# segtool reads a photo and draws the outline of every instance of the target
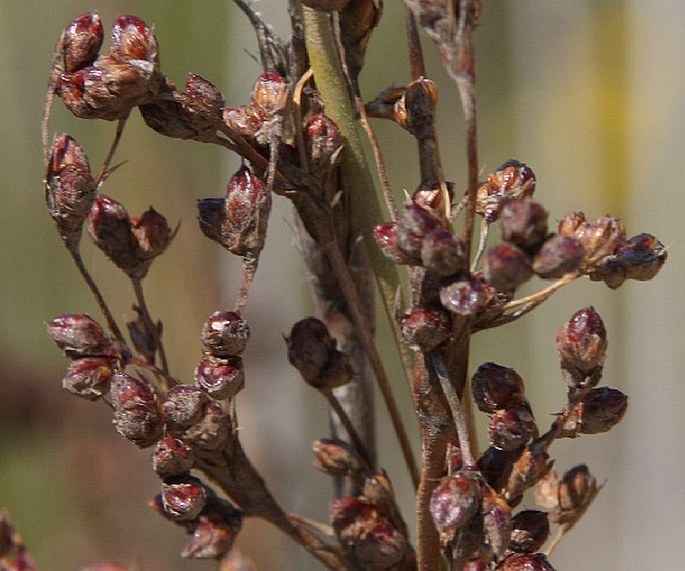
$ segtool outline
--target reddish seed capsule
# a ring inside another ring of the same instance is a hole
[[[547,559],[545,555],[541,553],[531,554],[520,554],[516,553],[510,555],[495,567],[499,571],[554,571],[554,569]]]
[[[502,239],[517,246],[527,252],[535,251],[548,235],[548,214],[541,204],[531,199],[508,201],[502,209],[500,217],[500,229]]]
[[[424,267],[428,270],[442,276],[451,276],[458,272],[466,269],[466,259],[464,242],[459,238],[455,237],[451,231],[443,228],[439,228],[432,231],[425,236],[422,243],[421,254],[421,260]]]
[[[182,434],[182,438],[190,447],[210,452],[221,449],[225,445],[232,433],[231,417],[224,409],[219,401],[214,401],[210,400],[201,418]]]
[[[572,437],[578,434],[596,434],[606,432],[612,428],[621,421],[627,409],[628,403],[628,397],[619,390],[608,387],[593,388],[580,402],[575,405],[567,423],[565,424],[564,429],[569,431],[568,436]]]
[[[109,390],[109,385],[113,372],[112,368],[113,362],[111,359],[100,357],[86,357],[73,360],[68,367],[67,373],[63,379],[62,384],[64,389],[76,395],[89,400],[95,400],[99,398]]]
[[[400,320],[401,331],[404,338],[413,350],[427,352],[433,350],[449,338],[450,332],[450,319],[444,310],[436,310],[420,306],[413,306],[403,314]]]
[[[626,243],[619,247],[615,254],[605,258],[593,268],[588,276],[594,281],[603,280],[609,288],[616,289],[627,279],[634,279],[640,281],[647,281],[653,278],[659,271],[667,259],[667,251],[663,244],[653,236],[645,233],[630,238]]]
[[[323,438],[314,441],[312,448],[315,458],[315,467],[329,475],[336,476],[352,476],[359,473],[362,469],[362,465],[360,459],[348,444],[340,440]]]
[[[531,258],[517,247],[510,244],[501,244],[487,250],[483,259],[483,273],[487,281],[500,292],[510,293],[529,280],[532,275]]]
[[[159,66],[159,59],[156,39],[153,31],[143,20],[135,15],[120,15],[115,21],[112,27],[111,34],[110,53],[115,57],[122,60],[143,60],[155,66]]]
[[[158,442],[153,452],[152,461],[154,472],[161,477],[179,476],[189,473],[194,463],[193,451],[181,440],[170,436],[166,436]]]
[[[68,356],[73,358],[95,356],[115,356],[111,342],[100,325],[87,314],[64,314],[52,319],[47,325],[48,334],[58,346]]]
[[[207,395],[197,387],[190,385],[176,385],[168,391],[161,403],[161,407],[166,424],[167,430],[172,433],[179,434],[199,421],[204,412],[208,399]]]
[[[525,400],[518,403],[505,409],[496,411],[491,417],[489,425],[489,435],[490,443],[493,447],[508,451],[514,451],[520,449],[536,434],[537,430],[535,422],[529,405]]]
[[[83,224],[89,212],[97,194],[97,189],[91,173],[87,157],[78,143],[70,135],[63,134],[55,138],[52,147],[47,169],[45,184],[45,195],[49,213],[55,222],[61,237],[68,246],[75,246],[80,238]]]
[[[512,528],[511,540],[509,544],[509,549],[515,552],[522,553],[535,553],[543,546],[549,535],[550,527],[548,516],[546,512],[535,510],[522,510],[512,518]]]
[[[591,268],[605,257],[613,254],[626,241],[626,234],[624,226],[618,218],[608,216],[600,218],[593,222],[586,222],[583,212],[575,212],[567,215],[559,222],[558,233],[562,235],[575,237],[585,249],[584,267]]]
[[[525,164],[515,160],[509,160],[498,167],[495,173],[489,175],[487,181],[478,188],[476,196],[476,212],[484,216],[487,221],[492,222],[498,219],[502,208],[508,201],[521,199],[532,196],[535,190],[536,178],[532,170]]]
[[[271,70],[261,73],[253,87],[251,98],[252,104],[263,112],[267,117],[272,114],[280,110],[284,105],[287,98],[287,94],[288,86],[284,79],[275,71]]]
[[[184,547],[181,554],[183,558],[204,559],[221,559],[223,567],[228,560],[225,556],[231,551],[236,537],[242,525],[242,514],[237,510],[228,510],[224,508],[220,510],[214,510],[206,515],[206,510],[200,515],[193,527],[192,537]],[[234,567],[227,567],[237,571],[244,568],[239,563]]]
[[[103,40],[103,31],[101,19],[97,13],[85,13],[74,20],[63,32],[55,47],[55,62],[54,67],[56,71],[71,73],[92,64],[96,59]]]
[[[558,491],[558,495],[560,515],[556,519],[558,523],[564,523],[570,519],[574,520],[586,510],[595,498],[601,487],[598,487],[596,481],[585,464],[581,464],[566,472],[559,483]]]
[[[303,131],[305,147],[308,158],[312,165],[323,168],[334,166],[339,162],[344,143],[338,127],[330,118],[323,114],[317,114],[310,119],[305,126]]]
[[[373,230],[373,235],[379,248],[385,257],[397,264],[409,264],[416,265],[420,263],[420,259],[409,255],[399,248],[397,241],[397,224],[393,222],[388,222],[376,225]]]
[[[491,362],[486,362],[480,366],[472,378],[472,394],[477,407],[483,412],[491,414],[497,410],[506,408],[511,404],[522,400],[524,393],[524,381],[514,370]]]
[[[146,447],[155,443],[162,436],[162,421],[158,410],[156,396],[151,386],[147,383],[124,373],[116,372],[112,377],[110,389],[111,400],[114,410],[114,423],[117,430],[121,435],[141,447]]]
[[[518,455],[518,451],[507,452],[490,446],[482,454],[477,463],[479,471],[489,486],[496,490],[501,490],[507,482],[512,466]]]
[[[191,476],[186,475],[167,479],[162,484],[162,489],[161,493],[164,512],[173,519],[177,521],[191,521],[197,518],[205,505],[207,498],[207,493],[205,488],[201,481]]]
[[[249,340],[250,332],[247,322],[238,313],[231,311],[218,311],[211,315],[204,325],[201,334],[201,341],[206,351],[216,357],[220,357],[239,356],[244,350]]]
[[[151,259],[162,254],[166,249],[173,238],[175,233],[170,228],[165,217],[151,207],[139,218],[132,218],[131,221],[132,230],[140,248],[145,257]]]
[[[368,532],[379,521],[379,514],[376,506],[362,498],[354,496],[349,496],[336,499],[331,502],[329,513],[329,517],[331,525],[340,543],[347,546],[351,546]]]
[[[600,315],[591,306],[578,311],[557,331],[556,346],[562,361],[562,368],[579,371],[577,377],[584,377],[603,364],[608,343],[606,329]]]
[[[535,256],[533,260],[533,272],[540,277],[544,279],[558,279],[570,272],[576,271],[579,267],[585,255],[585,251],[582,245],[575,237],[556,234],[547,239]]]
[[[492,286],[483,280],[473,275],[471,275],[441,288],[439,296],[442,306],[449,311],[461,315],[475,315],[486,308],[493,298],[494,294]]]
[[[480,497],[478,480],[471,472],[461,471],[452,476],[442,478],[434,490],[431,497],[429,507],[432,518],[438,531],[449,540],[457,530],[462,528],[478,513],[480,506]]]
[[[205,392],[211,397],[218,400],[231,398],[235,397],[244,386],[245,379],[243,362],[241,358],[236,356],[232,356],[225,358],[219,358],[208,355],[204,355],[195,372],[195,380],[196,386]]]
[[[373,527],[354,544],[354,552],[357,560],[361,565],[363,569],[371,569],[381,571],[396,569],[404,558],[407,548],[406,538],[388,521],[381,518]]]
[[[440,220],[434,215],[427,210],[416,204],[409,204],[404,210],[397,222],[396,234],[398,247],[403,251],[411,258],[420,259],[424,238],[427,234],[440,226]]]

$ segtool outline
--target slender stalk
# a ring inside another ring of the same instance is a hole
[[[369,455],[364,444],[357,431],[343,407],[330,389],[324,389],[321,391],[327,400],[329,405],[333,410],[340,420],[348,434],[357,454],[364,460],[368,467],[370,467],[370,462]]]
[[[160,367],[164,374],[168,375],[169,370],[165,351],[160,332],[159,326],[153,322],[148,309],[142,286],[142,281],[138,278],[131,278],[132,283],[136,299],[139,314],[148,333],[154,339],[155,347],[159,355],[160,361]]]
[[[95,183],[98,188],[108,173],[109,167],[119,145],[128,116],[118,120],[115,135],[107,156],[95,180]]]

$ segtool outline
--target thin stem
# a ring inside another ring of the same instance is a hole
[[[481,224],[481,229],[479,237],[479,241],[476,253],[471,264],[470,272],[475,272],[477,268],[486,246],[489,232],[489,223],[484,217]]]
[[[459,396],[450,379],[446,368],[440,356],[434,353],[429,356],[428,359],[432,366],[440,382],[444,394],[448,402],[456,430],[460,448],[466,469],[476,467],[476,462],[473,454],[467,422],[462,407]]]
[[[130,351],[122,334],[113,316],[92,277],[85,266],[78,246],[69,248],[68,249],[73,259],[83,278],[94,296],[99,307],[108,324],[108,326],[120,347],[126,363],[130,357]]]
[[[371,467],[369,456],[365,446],[357,431],[342,405],[330,389],[322,389],[321,392],[327,400],[330,406],[339,418],[348,434],[357,454],[362,458],[368,467]]]
[[[115,135],[107,156],[95,180],[96,187],[99,187],[108,173],[109,167],[119,145],[128,116],[118,120]]]
[[[258,266],[258,257],[250,254],[244,257],[243,259],[241,271],[241,279],[234,309],[237,313],[242,313],[247,303],[250,289],[255,277]]]
[[[426,75],[424,58],[419,35],[414,15],[409,8],[405,6],[405,28],[407,36],[408,49],[409,53],[410,71],[411,79],[416,80]]]
[[[559,526],[553,538],[543,553],[548,557],[549,557],[560,542],[564,536],[567,530],[564,526]]]
[[[41,133],[44,155],[44,162],[46,169],[50,158],[50,153],[48,129],[50,115],[55,95],[55,86],[54,81],[51,77],[47,89],[46,96],[41,123]]]
[[[131,278],[132,283],[136,299],[139,314],[148,333],[154,341],[155,347],[159,355],[161,368],[166,377],[169,371],[167,360],[162,340],[159,325],[154,323],[151,317],[147,306],[145,297],[142,286],[142,280],[138,278]]]

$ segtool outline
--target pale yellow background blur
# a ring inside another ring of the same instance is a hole
[[[677,569],[685,556],[683,528],[685,459],[684,304],[678,291],[685,276],[682,213],[685,202],[685,3],[676,0],[619,2],[605,1],[517,0],[485,3],[477,40],[481,162],[485,173],[510,157],[529,163],[538,175],[538,196],[555,220],[571,209],[583,209],[591,219],[609,212],[624,218],[629,234],[650,231],[670,247],[669,262],[652,284],[628,283],[615,293],[598,284],[574,283],[532,315],[503,330],[476,336],[472,368],[488,359],[516,368],[524,378],[540,426],[565,402],[554,350],[555,329],[576,310],[592,303],[603,316],[609,332],[610,348],[603,382],[629,393],[630,405],[624,422],[611,433],[555,445],[560,472],[585,461],[605,487],[584,519],[562,543],[552,560],[558,570],[610,570]],[[180,85],[190,71],[216,82],[232,106],[242,104],[259,69],[252,57],[256,48],[246,19],[226,0],[125,2],[72,0],[61,2],[0,2],[0,98],[2,110],[0,201],[0,506],[6,506],[45,571],[71,571],[103,559],[136,564],[141,571],[210,569],[213,565],[180,560],[184,534],[145,507],[159,485],[149,466],[149,451],[137,451],[114,432],[106,406],[78,401],[58,388],[66,363],[44,333],[44,323],[61,312],[97,311],[61,245],[44,207],[39,122],[52,49],[61,29],[82,12],[98,9],[107,28],[118,13],[135,12],[157,28],[163,71]],[[221,150],[160,137],[146,128],[134,112],[116,160],[127,161],[104,188],[136,215],[152,204],[172,221],[182,220],[180,232],[169,252],[154,264],[146,285],[153,315],[163,320],[173,373],[189,381],[200,352],[198,333],[205,317],[232,300],[236,288],[238,265],[196,230],[195,201],[199,197],[220,195],[239,161]],[[288,204],[276,199],[267,246],[248,311],[254,337],[246,356],[247,386],[239,401],[242,441],[287,508],[324,520],[331,482],[310,467],[309,442],[328,431],[324,405],[300,383],[287,365],[282,334],[309,310],[307,284],[293,241]],[[400,1],[387,1],[382,24],[373,38],[362,80],[366,97],[408,76]],[[462,189],[466,177],[459,102],[428,40],[429,72],[442,89],[439,116],[443,155],[449,177]],[[316,569],[314,561],[259,523],[249,522],[238,544],[264,570]],[[414,143],[394,125],[377,126],[397,197],[418,183]],[[94,165],[100,165],[115,125],[75,120],[57,102],[51,133],[66,130],[81,142]],[[132,315],[130,287],[99,252],[87,247],[84,255],[121,320]],[[394,475],[400,503],[411,513],[411,494],[382,410],[379,415],[381,461]],[[278,31],[285,31],[283,2],[262,1],[259,5]],[[401,385],[399,399],[410,416],[411,401]]]

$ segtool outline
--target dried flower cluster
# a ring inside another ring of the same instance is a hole
[[[403,570],[479,570],[551,570],[550,550],[587,510],[601,488],[584,464],[557,477],[548,451],[554,440],[604,432],[616,425],[626,412],[627,397],[616,389],[599,386],[608,338],[602,319],[591,306],[577,312],[559,330],[556,343],[568,399],[546,431],[538,426],[525,392],[524,378],[511,368],[488,361],[469,376],[468,349],[473,333],[508,324],[536,308],[564,285],[584,276],[615,289],[629,279],[645,281],[655,276],[667,258],[665,247],[649,233],[628,238],[621,221],[609,215],[590,222],[581,211],[569,213],[551,228],[547,210],[533,198],[538,182],[530,166],[510,159],[479,181],[475,116],[475,66],[471,36],[481,13],[478,1],[434,2],[407,0],[407,31],[413,79],[405,86],[388,88],[364,106],[357,81],[368,42],[382,12],[373,0],[290,2],[294,37],[284,43],[243,0],[235,0],[256,29],[263,69],[246,104],[228,107],[217,86],[192,73],[181,91],[161,72],[158,42],[152,29],[137,16],[121,15],[112,26],[108,52],[102,52],[103,26],[96,12],[78,17],[62,32],[55,49],[44,120],[46,202],[59,234],[103,312],[107,327],[85,314],[63,314],[48,322],[48,333],[69,360],[62,387],[80,397],[107,402],[117,431],[139,447],[152,448],[152,466],[160,481],[160,492],[149,505],[191,535],[181,555],[223,561],[221,569],[238,568],[233,544],[245,517],[266,518],[330,569]],[[330,406],[337,434],[314,442],[315,466],[338,481],[328,526],[285,511],[241,447],[236,411],[247,368],[241,357],[251,336],[246,317],[249,292],[265,242],[273,193],[291,200],[295,208],[300,243],[313,285],[317,315],[297,322],[285,339],[288,360]],[[147,125],[164,136],[220,145],[242,156],[243,164],[229,180],[225,195],[198,201],[199,230],[244,262],[234,308],[213,312],[199,333],[202,353],[191,383],[182,382],[168,371],[160,324],[149,315],[141,285],[154,259],[165,252],[177,233],[154,208],[132,218],[121,203],[100,191],[111,179],[110,163],[131,112],[137,108]],[[463,199],[443,174],[434,126],[437,87],[425,76],[417,31],[420,25],[435,42],[460,93],[467,123],[468,183]],[[360,116],[375,149],[381,181],[385,172],[367,117],[392,120],[418,141],[421,184],[398,212],[387,184],[384,195],[390,221],[383,222],[356,128]],[[363,395],[366,379],[377,381],[416,488],[417,540],[413,546],[389,477],[376,463],[370,408]],[[372,281],[375,277],[393,323],[420,422],[422,453],[418,467],[373,337]],[[127,341],[80,257],[83,226],[97,247],[130,279],[136,299],[136,318],[127,324]],[[77,118],[119,122],[110,153],[98,174],[93,174],[83,148],[67,133],[47,141],[48,112],[56,96]],[[465,411],[474,406],[488,416],[488,446],[479,452]],[[27,558],[5,518],[0,523],[0,558]],[[407,308],[397,292],[398,265],[408,270],[411,287]],[[517,298],[517,290],[534,277],[554,282],[533,295]],[[525,492],[533,487],[541,510],[518,509]],[[502,242],[487,247],[489,229],[497,224]],[[476,217],[480,217],[480,241],[471,255]],[[361,397],[356,401],[339,397],[351,387]],[[552,522],[559,531],[545,551]]]

